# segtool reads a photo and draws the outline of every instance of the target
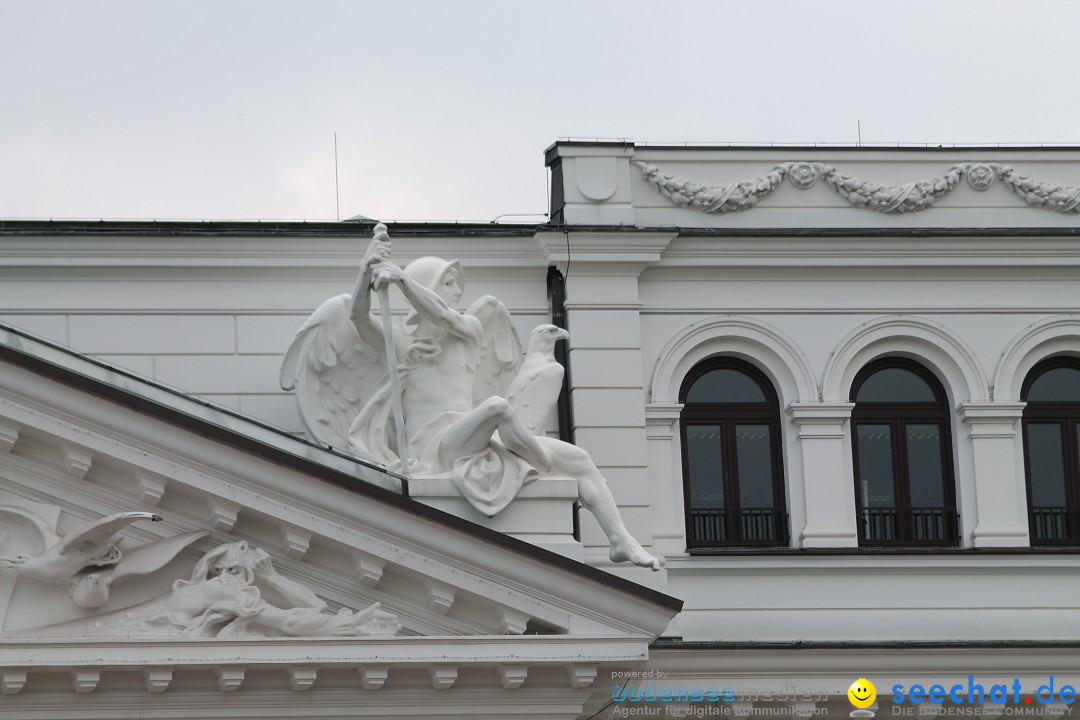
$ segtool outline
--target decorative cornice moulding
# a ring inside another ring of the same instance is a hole
[[[1080,187],[1062,186],[1021,175],[1011,166],[998,163],[964,163],[953,165],[943,176],[899,186],[884,185],[842,174],[834,166],[816,162],[787,162],[776,164],[765,176],[718,186],[709,186],[668,173],[662,173],[658,167],[641,161],[633,161],[641,170],[646,180],[675,205],[709,213],[727,213],[748,210],[779,187],[786,177],[797,189],[806,190],[821,180],[852,205],[887,214],[918,212],[933,206],[940,198],[947,194],[965,177],[972,189],[985,192],[998,178],[1009,189],[1031,206],[1061,213],[1080,213]]]

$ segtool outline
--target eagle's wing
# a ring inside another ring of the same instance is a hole
[[[527,356],[521,370],[512,382],[508,392],[507,399],[517,415],[534,436],[545,436],[548,420],[561,392],[564,373],[562,365],[556,362],[548,363]]]
[[[299,413],[307,434],[311,439],[336,448],[347,449],[349,445],[349,428],[376,388],[386,371],[381,355],[360,337],[350,319],[351,295],[343,294],[326,301],[310,316],[297,333],[286,352],[280,373],[280,386],[286,390],[294,390]]]
[[[522,345],[507,309],[500,301],[491,296],[484,296],[476,300],[465,313],[477,317],[483,326],[483,338],[481,344],[481,355],[473,385],[473,404],[477,405],[492,396],[506,397],[510,384],[520,369],[522,360]]]
[[[82,525],[64,536],[58,549],[60,554],[65,554],[74,550],[80,550],[91,551],[98,548],[104,549],[115,535],[128,525],[141,520],[162,520],[161,516],[148,512],[121,512]]]
[[[184,549],[196,541],[207,535],[209,531],[194,531],[147,543],[126,551],[119,563],[108,571],[109,583],[114,584],[129,576],[147,574],[162,568],[172,560]]]
[[[18,507],[0,505],[0,520],[23,520],[30,524],[37,532],[43,544],[42,551],[59,543],[60,538],[44,519],[32,512]]]

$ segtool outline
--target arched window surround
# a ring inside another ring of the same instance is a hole
[[[1022,426],[1025,489],[1027,498],[1030,542],[1035,547],[1080,546],[1080,399],[1052,400],[1029,399],[1033,385],[1052,371],[1066,368],[1080,371],[1080,360],[1073,356],[1060,355],[1044,359],[1034,365],[1025,376],[1021,389],[1021,397],[1027,404],[1023,411]],[[1060,472],[1060,496],[1054,502],[1047,499],[1046,494],[1056,494],[1053,488],[1045,487],[1049,478],[1040,482],[1044,486],[1038,494],[1035,487],[1037,474],[1045,478],[1047,473],[1054,474]],[[1033,452],[1038,444],[1039,452]]]
[[[951,414],[945,388],[929,368],[907,357],[887,356],[868,363],[857,372],[851,387],[850,398],[854,405],[851,418],[852,448],[857,520],[860,547],[956,547],[959,541],[954,470]],[[934,398],[915,401],[858,399],[871,379],[880,380],[882,371],[899,370],[912,374],[930,390]],[[876,476],[878,501],[866,496],[871,492],[871,479]],[[880,451],[886,446],[879,445],[874,449],[874,440],[888,440],[887,454]],[[937,495],[937,499],[928,504],[925,495]],[[939,482],[924,479],[937,473]],[[924,441],[936,440],[936,449]]]
[[[783,428],[780,421],[778,397],[773,383],[759,368],[744,360],[730,356],[715,356],[698,363],[685,376],[678,396],[683,406],[680,415],[680,433],[687,544],[689,548],[744,547],[787,547],[789,542],[788,520],[783,465]],[[713,402],[688,400],[696,384],[713,371],[733,371],[750,380],[761,391],[762,401]],[[697,442],[710,441],[708,457],[720,456],[719,468],[698,466],[690,446],[698,429]],[[714,507],[712,502],[695,503],[694,485],[703,482],[717,485],[720,507]],[[767,488],[761,478],[764,458],[769,462]],[[752,500],[750,505],[745,505],[748,495],[770,498],[767,504]],[[764,433],[768,447],[754,443]]]

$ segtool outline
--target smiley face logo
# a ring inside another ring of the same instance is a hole
[[[865,709],[874,703],[876,699],[876,688],[873,683],[864,678],[859,678],[848,688],[848,699],[855,708]]]

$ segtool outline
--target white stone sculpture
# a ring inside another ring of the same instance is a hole
[[[42,517],[20,507],[0,506],[0,520],[25,523],[33,530],[42,548],[37,554],[0,557],[0,568],[9,567],[22,575],[64,587],[78,607],[89,608],[100,607],[107,602],[111,586],[130,576],[151,573],[166,565],[187,546],[208,533],[192,532],[144,544],[125,553],[115,544],[115,536],[127,525],[141,520],[162,521],[161,516],[147,512],[122,512],[86,523],[63,536],[58,535]]]
[[[537,327],[531,332],[525,359],[507,390],[507,399],[519,418],[533,436],[543,436],[546,432],[547,423],[551,410],[555,405],[561,392],[565,369],[554,358],[555,345],[560,340],[569,338],[568,331],[546,323]]]
[[[558,396],[562,369],[555,370],[551,350],[564,333],[553,326],[538,328],[533,334],[530,353],[523,368],[520,342],[504,305],[492,296],[481,297],[463,313],[457,310],[465,280],[459,263],[431,257],[415,260],[403,270],[390,262],[390,242],[384,225],[378,225],[362,264],[354,293],[327,300],[304,324],[288,350],[282,370],[282,387],[297,389],[299,410],[311,437],[339,448],[346,442],[353,453],[399,469],[392,384],[376,349],[384,347],[387,333],[391,333],[402,392],[401,401],[410,464],[404,471],[414,476],[449,476],[472,505],[490,517],[498,513],[513,499],[524,484],[544,474],[571,476],[577,480],[581,504],[594,515],[610,541],[609,559],[659,570],[661,564],[629,535],[606,482],[585,450],[544,435],[544,426]],[[404,328],[388,327],[371,312],[371,294],[377,281],[397,285],[412,307]]]
[[[35,628],[15,634],[37,637],[146,637],[159,638],[182,637],[225,638],[294,636],[299,637],[357,637],[394,635],[402,629],[397,616],[382,609],[378,602],[357,613],[343,608],[334,613],[328,611],[327,604],[304,585],[280,575],[266,552],[241,541],[221,545],[205,554],[196,565],[188,580],[176,580],[170,592],[132,607],[86,618]]]
[[[787,162],[777,164],[763,177],[722,186],[708,186],[661,171],[656,166],[635,160],[647,181],[675,205],[709,213],[739,212],[750,209],[779,186],[785,177],[796,187],[803,190],[810,189],[819,178],[852,205],[885,214],[897,214],[920,211],[931,207],[953,189],[965,175],[973,189],[986,191],[997,176],[1013,192],[1030,205],[1060,213],[1080,213],[1080,187],[1061,186],[1020,175],[1011,166],[995,163],[963,163],[952,166],[940,177],[908,183],[902,186],[890,186],[845,175],[831,165],[813,162]]]
[[[326,603],[306,587],[279,574],[273,566],[269,554],[242,541],[223,545],[209,552],[198,562],[189,581],[180,580],[175,583],[161,613],[148,616],[147,610],[128,613],[133,619],[142,619],[147,627],[174,631],[186,636],[209,637],[238,637],[275,635],[312,637],[335,636],[387,636],[396,634],[401,628],[396,615],[382,610],[379,602],[356,614],[344,608],[335,613],[328,612]]]

